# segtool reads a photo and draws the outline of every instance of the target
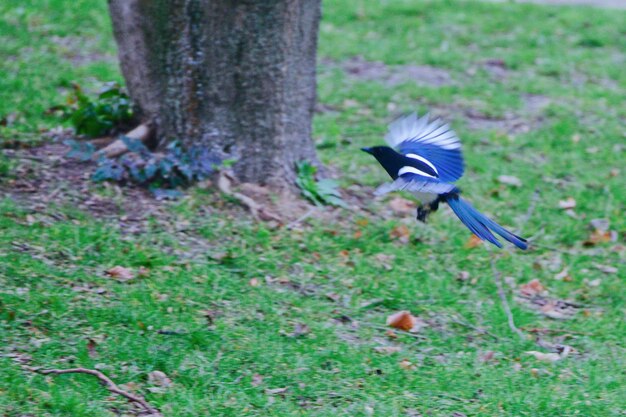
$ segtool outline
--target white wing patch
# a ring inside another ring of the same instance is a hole
[[[423,157],[416,154],[410,153],[409,153],[404,156],[418,160],[426,164],[433,169],[435,173],[439,174],[438,170],[437,169],[430,161]]]
[[[403,142],[416,142],[431,145],[450,150],[459,149],[461,144],[455,132],[450,128],[448,124],[438,119],[429,122],[429,115],[418,118],[416,112],[399,119],[390,124],[385,139],[391,147],[396,147]]]
[[[416,174],[422,176],[426,176],[432,178],[438,178],[421,170],[417,168],[410,166],[403,166],[398,172],[398,176],[400,176],[407,173],[411,173]]]

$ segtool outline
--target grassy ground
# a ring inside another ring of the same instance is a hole
[[[23,199],[10,185],[38,172],[31,161],[0,158],[0,183],[9,195],[0,200],[0,413],[4,416],[106,416],[130,413],[128,405],[85,375],[40,376],[21,368],[20,363],[47,368],[87,367],[100,369],[120,384],[143,394],[167,416],[442,416],[487,415],[528,416],[617,416],[626,414],[624,267],[624,156],[626,12],[587,8],[443,1],[341,1],[326,1],[321,29],[319,94],[322,110],[315,118],[315,136],[322,159],[334,169],[345,189],[364,196],[385,177],[381,169],[357,148],[380,143],[387,122],[406,110],[429,110],[450,119],[464,141],[468,170],[460,185],[477,207],[534,240],[531,251],[492,251],[483,246],[467,248],[469,233],[446,209],[437,213],[426,226],[415,223],[412,213],[392,214],[387,201],[370,201],[353,210],[337,210],[307,219],[294,230],[276,229],[252,221],[211,190],[191,190],[187,198],[171,204],[153,202],[156,209],[130,228],[132,211],[114,187],[93,186],[92,193],[122,211],[105,217],[55,198],[32,204],[36,190]],[[120,80],[104,1],[32,0],[0,3],[0,119],[0,141],[33,141],[60,122],[42,113],[61,100],[72,82],[93,88],[99,81]],[[578,303],[568,321],[551,319],[514,295],[531,279],[539,279],[549,292],[539,299],[570,299]],[[502,275],[515,320],[528,336],[522,341],[509,328],[494,284],[491,258]],[[424,327],[417,334],[387,333],[386,316],[407,309],[420,318]],[[617,241],[589,243],[590,220],[603,218],[617,234]],[[571,346],[574,353],[554,363],[541,362],[525,351],[550,352],[556,344]],[[104,271],[116,265],[146,272],[126,282],[106,276]],[[148,375],[155,370],[164,372],[174,384],[163,388]],[[520,178],[521,188],[498,182],[500,174]],[[568,215],[558,204],[570,196],[577,205]],[[425,83],[415,83],[407,74],[417,73]]]

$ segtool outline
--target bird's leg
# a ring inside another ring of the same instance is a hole
[[[437,211],[439,206],[439,199],[435,199],[435,200],[425,206],[426,205],[419,205],[417,208],[417,220],[426,223],[426,219],[428,215],[432,212]]]
[[[423,206],[424,205],[419,205],[417,208],[417,214],[416,219],[421,222],[426,223],[426,219],[430,211],[430,210]]]

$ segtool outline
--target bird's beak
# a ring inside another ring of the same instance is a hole
[[[373,154],[372,148],[368,147],[363,147],[365,148],[361,148],[361,150],[369,154]]]

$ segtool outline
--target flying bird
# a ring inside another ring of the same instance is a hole
[[[376,190],[375,195],[382,195],[394,191],[408,191],[418,198],[422,204],[417,208],[417,220],[425,222],[428,214],[437,210],[440,203],[447,203],[465,226],[478,237],[499,247],[503,247],[494,233],[521,249],[527,249],[527,241],[507,230],[475,209],[470,203],[460,197],[461,190],[452,184],[464,175],[464,164],[460,141],[455,132],[444,122],[439,119],[430,121],[428,114],[420,118],[414,113],[401,118],[390,124],[385,139],[389,146],[379,146],[362,148],[362,150],[374,156],[394,181],[384,184]]]

